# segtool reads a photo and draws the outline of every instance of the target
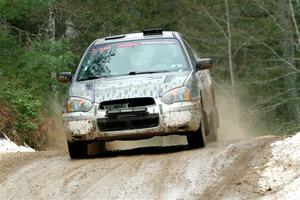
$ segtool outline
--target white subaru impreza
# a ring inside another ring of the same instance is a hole
[[[71,82],[67,99],[64,106],[63,113],[64,124],[66,129],[69,152],[71,158],[87,157],[89,144],[97,142],[101,150],[105,149],[105,142],[116,140],[132,140],[149,138],[155,136],[178,135],[186,135],[189,147],[193,148],[204,147],[206,142],[206,135],[216,140],[216,131],[219,126],[218,115],[209,69],[212,65],[211,59],[200,59],[184,37],[180,33],[158,29],[152,29],[137,33],[112,36],[95,40],[87,49],[74,76],[68,72],[58,73],[58,79],[62,82]]]

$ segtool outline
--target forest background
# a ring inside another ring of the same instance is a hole
[[[112,35],[139,31],[146,28],[161,27],[165,30],[177,30],[187,37],[192,45],[202,57],[212,57],[214,61],[214,68],[212,72],[213,82],[215,87],[221,95],[226,97],[231,106],[235,116],[236,123],[242,123],[241,118],[245,121],[255,118],[256,134],[286,134],[293,133],[300,129],[300,76],[300,36],[299,32],[300,20],[300,0],[162,0],[113,0],[87,1],[71,0],[0,0],[0,132],[6,133],[11,139],[19,143],[25,142],[36,148],[42,148],[47,141],[47,130],[43,130],[43,125],[59,114],[59,105],[62,105],[67,86],[58,83],[55,79],[55,73],[65,71],[75,72],[81,56],[87,47],[94,39]]]

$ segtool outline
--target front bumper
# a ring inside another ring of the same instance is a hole
[[[165,104],[157,99],[156,105],[146,107],[149,114],[147,118],[147,122],[143,121],[144,124],[148,124],[148,126],[142,126],[140,120],[145,120],[142,118],[136,118],[138,122],[134,122],[135,126],[131,126],[123,129],[118,128],[108,131],[99,126],[99,121],[102,123],[111,122],[106,116],[106,110],[98,110],[99,105],[95,104],[93,108],[89,112],[83,113],[84,112],[65,113],[63,114],[64,124],[68,141],[93,141],[97,140],[102,141],[125,140],[143,139],[155,136],[176,135],[184,135],[190,132],[193,132],[199,129],[200,123],[202,116],[201,107],[199,101],[176,103],[169,105]],[[157,123],[151,120],[150,116],[158,120]],[[132,125],[133,121],[129,123]]]

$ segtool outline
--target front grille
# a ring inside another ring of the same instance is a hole
[[[145,106],[154,105],[155,105],[155,102],[153,98],[149,97],[145,97],[141,98],[135,98],[123,99],[107,101],[104,101],[100,103],[99,109],[115,109],[120,108],[118,107],[124,108],[123,104],[124,105],[128,108]]]
[[[128,130],[146,128],[155,127],[159,125],[159,114],[153,114],[143,113],[127,112],[129,113],[124,113],[116,114],[107,118],[102,118],[97,120],[98,127],[100,131],[113,131]]]
[[[119,118],[136,117],[143,117],[148,115],[148,111],[147,113],[146,108],[142,108],[143,109],[129,109],[111,110],[113,111],[109,110],[106,113],[106,117],[110,118],[111,119]]]

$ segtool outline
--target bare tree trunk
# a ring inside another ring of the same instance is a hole
[[[78,33],[75,28],[75,24],[72,18],[70,16],[68,19],[67,17],[66,23],[66,27],[65,34],[66,38],[75,39],[78,35]]]
[[[294,28],[295,30],[293,19],[293,12],[289,3],[289,0],[278,0],[278,4],[280,23],[284,30],[282,37],[281,44],[283,54],[282,57],[289,63],[296,68],[295,53],[295,45],[297,44],[296,39],[294,36]],[[290,99],[287,105],[287,110],[288,116],[291,120],[295,119],[299,121],[300,119],[300,104],[297,102],[299,97],[298,95],[297,80],[297,74],[292,74],[284,78],[284,82],[285,90],[290,90],[286,98]],[[283,66],[286,72],[284,73],[289,73],[293,72],[290,68],[283,64]]]
[[[0,16],[0,29],[2,29],[6,30],[7,28],[7,22],[5,18],[1,18]]]
[[[52,4],[50,4],[48,9],[49,11],[48,25],[47,32],[47,38],[52,41],[55,41],[55,14],[54,9]]]
[[[53,4],[50,0],[48,8],[49,14],[47,28],[47,34],[46,36],[49,41],[54,42],[55,40],[56,25],[55,22],[55,14]],[[54,95],[53,97],[53,101],[56,105],[58,102],[58,95],[57,86],[53,83],[52,82],[51,87]],[[52,74],[56,73],[53,70]],[[52,77],[53,78],[54,78],[53,74]]]
[[[204,6],[201,6],[204,11],[206,14],[216,26],[224,36],[227,46],[227,56],[231,82],[231,90],[233,110],[234,120],[236,124],[239,124],[240,120],[239,119],[240,110],[239,109],[239,88],[237,84],[235,73],[235,67],[233,58],[234,56],[232,49],[231,25],[230,16],[229,5],[228,0],[223,0],[225,1],[226,17],[226,29],[221,26],[218,22],[208,11]]]
[[[236,81],[234,66],[233,60],[232,49],[232,48],[231,27],[230,17],[228,0],[225,0],[226,17],[227,29],[227,48],[228,62],[230,73],[231,82],[232,90],[232,96],[233,106],[234,116],[236,124],[239,124],[239,106],[238,89]]]

